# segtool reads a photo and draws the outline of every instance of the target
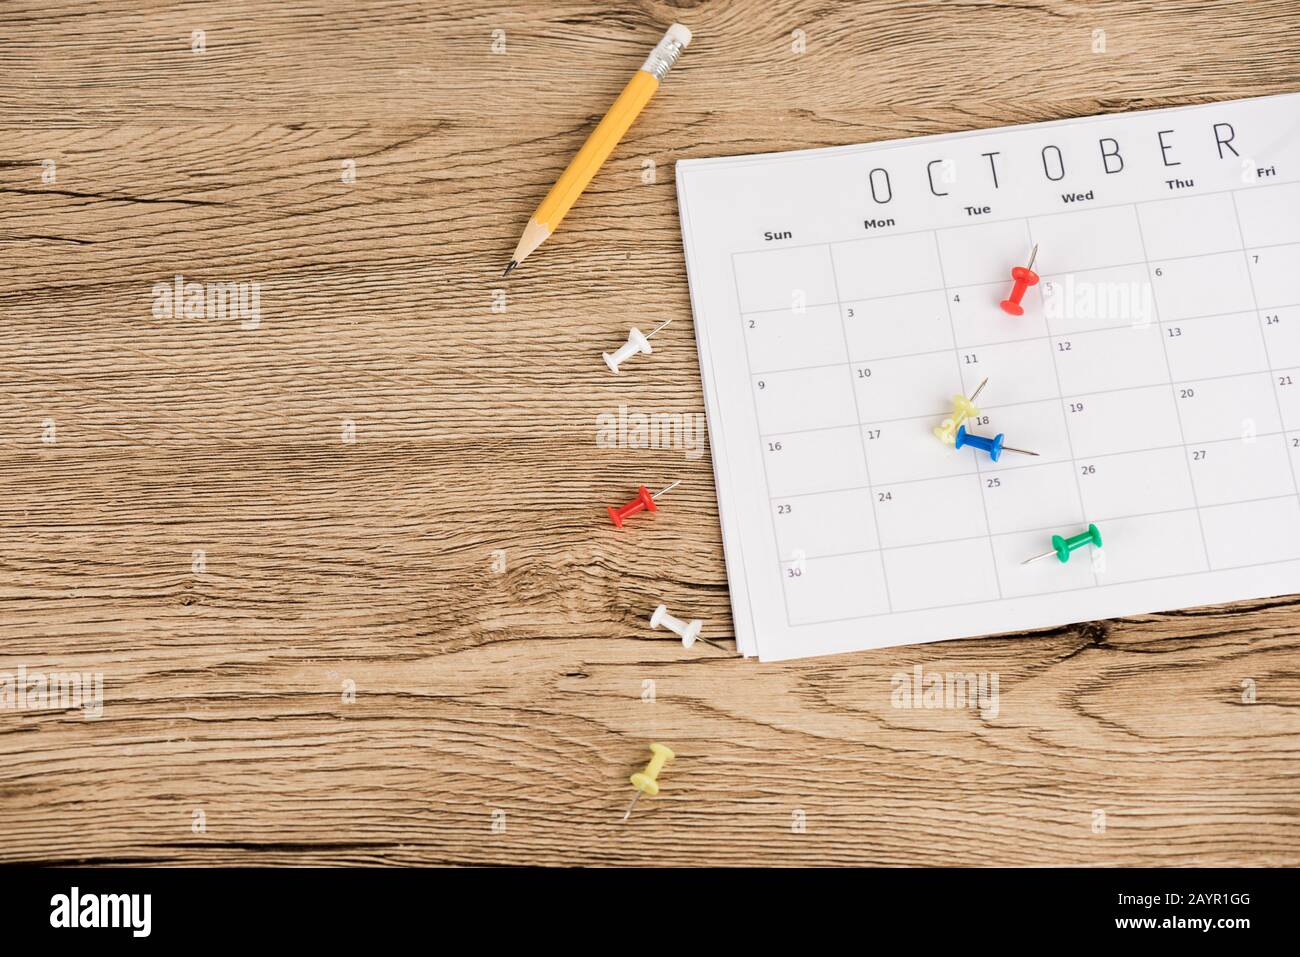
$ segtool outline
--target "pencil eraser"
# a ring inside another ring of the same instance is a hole
[[[685,26],[679,23],[674,23],[668,29],[665,35],[665,39],[669,39],[684,48],[691,42],[692,36],[692,32]]]

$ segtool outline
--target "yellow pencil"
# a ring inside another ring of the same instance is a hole
[[[622,92],[538,207],[525,228],[510,262],[503,273],[503,279],[551,235],[595,174],[658,88],[659,84],[692,38],[691,31],[681,24],[673,24]]]

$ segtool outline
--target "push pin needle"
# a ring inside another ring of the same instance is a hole
[[[652,338],[661,330],[673,321],[675,317],[673,317],[665,321],[658,326],[646,336],[647,339]]]
[[[681,480],[676,480],[668,486],[655,493],[652,493],[652,498],[657,500],[659,496],[664,494],[668,491],[680,484]]]

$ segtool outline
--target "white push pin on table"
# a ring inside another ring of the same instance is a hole
[[[629,332],[627,342],[614,353],[602,353],[605,362],[614,374],[620,374],[619,366],[633,355],[640,353],[650,354],[653,350],[648,340],[674,320],[670,318],[647,335],[642,333],[636,326],[632,327]]]
[[[660,603],[650,618],[651,627],[657,629],[662,626],[667,628],[681,637],[683,646],[689,648],[694,644],[696,640],[700,640],[720,650],[727,650],[699,634],[702,629],[702,621],[697,619],[687,622],[668,613],[666,605]]]

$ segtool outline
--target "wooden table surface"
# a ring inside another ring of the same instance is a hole
[[[104,711],[0,709],[0,860],[69,863],[300,864],[1300,864],[1300,644],[1295,597],[776,665],[726,657],[646,628],[656,603],[703,618],[716,639],[732,628],[710,460],[671,450],[597,448],[600,413],[704,411],[672,181],[676,159],[840,144],[1292,91],[1300,87],[1300,7],[1292,0],[1192,3],[1044,3],[598,2],[111,3],[9,0],[0,22],[0,671],[102,673]],[[555,237],[505,284],[499,274],[530,211],[671,20],[692,26],[696,40]],[[927,670],[998,673],[999,711],[893,709],[892,674]],[[259,283],[259,321],[157,314],[158,293],[179,274],[189,283]],[[602,514],[638,486],[682,478],[668,510],[621,533]],[[613,378],[598,360],[630,327],[672,318],[654,353]],[[619,823],[652,739],[677,749],[662,794]]]

